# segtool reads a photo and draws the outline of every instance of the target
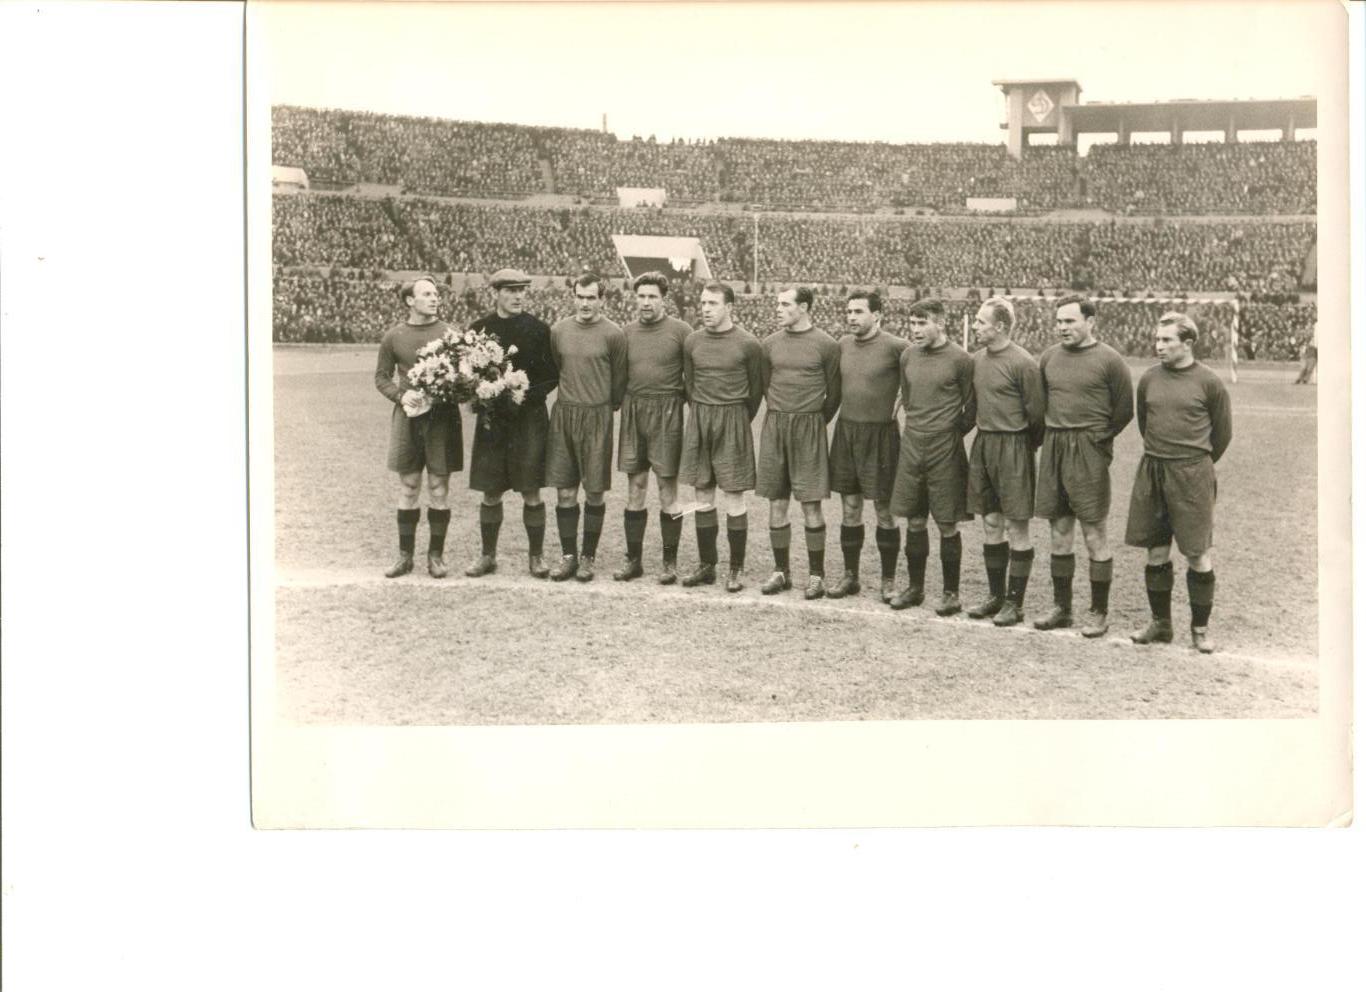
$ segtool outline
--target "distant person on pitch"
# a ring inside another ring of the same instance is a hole
[[[1045,396],[1045,431],[1039,459],[1035,515],[1050,520],[1051,570],[1054,587],[1054,609],[1033,624],[1042,631],[1072,626],[1072,587],[1075,568],[1074,539],[1078,520],[1090,560],[1091,606],[1081,631],[1086,638],[1102,637],[1108,630],[1108,603],[1114,563],[1106,532],[1111,497],[1109,468],[1113,455],[1113,442],[1133,418],[1133,385],[1128,366],[1113,348],[1095,339],[1096,302],[1074,294],[1058,299],[1054,320],[1060,342],[1043,351],[1039,361]]]
[[[594,579],[596,551],[605,518],[604,494],[611,488],[613,415],[624,399],[627,380],[626,338],[620,326],[602,315],[605,281],[591,271],[578,277],[573,285],[575,313],[551,326],[551,347],[560,375],[557,399],[551,413],[546,465],[546,482],[557,489],[557,524],[562,550],[561,562],[549,573],[553,581],[575,578],[585,583]],[[577,500],[580,485],[584,491],[582,555],[577,544],[580,510]]]
[[[1296,379],[1294,384],[1310,384],[1316,369],[1318,352],[1317,343],[1318,324],[1315,323],[1311,337],[1305,345],[1302,352],[1302,367]]]
[[[685,425],[679,479],[693,487],[698,508],[694,516],[700,564],[681,581],[688,588],[716,582],[718,524],[716,502],[718,488],[725,511],[730,558],[726,592],[741,592],[748,534],[746,493],[756,486],[756,469],[751,424],[763,399],[762,352],[759,341],[731,318],[735,294],[728,284],[710,281],[700,293],[701,328],[690,333],[684,344],[684,386],[690,408]],[[675,575],[667,566],[659,582],[671,585]]]
[[[666,313],[665,300],[669,290],[669,279],[657,270],[641,274],[633,282],[638,318],[625,326],[628,365],[626,391],[621,410],[618,457],[618,468],[628,475],[627,504],[623,515],[628,559],[612,578],[627,582],[643,575],[643,543],[648,521],[645,505],[650,472],[654,470],[659,498],[664,570],[675,573],[681,523],[677,500],[677,485],[684,430],[684,345],[693,328]]]
[[[1217,484],[1214,467],[1231,442],[1233,430],[1229,392],[1218,375],[1194,358],[1193,349],[1199,333],[1193,319],[1176,311],[1161,316],[1154,343],[1161,363],[1147,370],[1138,383],[1136,413],[1144,448],[1133,487],[1125,538],[1127,544],[1147,549],[1145,584],[1153,618],[1146,628],[1130,636],[1136,644],[1172,642],[1171,602],[1173,573],[1170,557],[1173,538],[1186,561],[1193,647],[1205,654],[1216,650],[1207,630],[1216,586],[1212,559],[1213,521]]]
[[[973,324],[975,339],[980,348],[973,354],[974,386],[977,402],[976,431],[969,456],[968,511],[982,515],[984,538],[983,550],[989,587],[988,600],[968,610],[968,616],[975,619],[992,618],[997,626],[1015,626],[1023,620],[1023,601],[1035,554],[1028,527],[1034,511],[1036,477],[1034,453],[1042,438],[1044,415],[1042,380],[1037,361],[1010,337],[1016,321],[1012,303],[1001,297],[991,297],[979,307]]]
[[[432,406],[423,394],[409,387],[407,374],[416,362],[419,349],[442,336],[450,327],[437,317],[440,300],[436,280],[429,275],[401,283],[398,296],[409,312],[405,321],[387,329],[380,342],[375,379],[376,389],[394,404],[391,415],[387,467],[398,474],[399,487],[397,517],[400,557],[384,575],[392,579],[412,572],[414,565],[415,535],[420,516],[419,495],[424,469],[427,475],[429,536],[428,571],[433,578],[443,578],[449,573],[444,561],[444,543],[451,513],[447,505],[449,474],[463,467],[462,427],[458,406]]]
[[[829,453],[831,488],[842,496],[840,543],[844,559],[844,575],[826,593],[832,599],[859,594],[860,561],[865,537],[863,519],[864,499],[873,500],[877,525],[876,544],[880,556],[882,601],[887,604],[893,596],[901,536],[890,506],[899,457],[899,430],[895,414],[900,383],[900,359],[910,343],[882,329],[883,303],[878,292],[856,290],[848,295],[845,310],[849,332],[840,339],[841,408],[834,430]]]
[[[777,298],[779,330],[762,340],[766,411],[760,439],[757,493],[770,501],[769,526],[775,569],[761,587],[762,594],[773,594],[791,588],[789,508],[793,496],[801,503],[808,556],[808,579],[803,598],[813,600],[824,596],[825,528],[821,504],[830,494],[827,426],[841,403],[840,347],[832,337],[812,324],[811,315],[814,293],[804,286],[781,291]]]
[[[523,521],[528,540],[528,566],[531,576],[543,579],[550,573],[542,558],[546,513],[540,490],[546,485],[545,462],[549,425],[545,404],[546,396],[558,386],[558,372],[550,346],[550,329],[526,309],[526,295],[531,279],[518,269],[501,268],[490,279],[494,300],[494,311],[475,320],[470,327],[495,336],[504,349],[517,348],[510,364],[527,374],[530,385],[522,405],[491,420],[480,413],[473,443],[470,472],[470,488],[483,494],[479,509],[481,553],[464,573],[474,579],[495,571],[498,539],[503,519],[502,497],[508,489],[521,493],[523,501]]]

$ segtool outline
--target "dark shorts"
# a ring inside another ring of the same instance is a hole
[[[835,492],[846,495],[858,495],[878,502],[890,499],[895,481],[899,454],[898,426],[896,422],[870,423],[846,421],[842,416],[836,423],[830,446],[829,458],[831,487]]]
[[[401,405],[395,403],[392,415],[387,458],[388,469],[403,474],[409,474],[426,469],[431,475],[446,475],[463,469],[463,437],[459,407],[438,407],[417,418],[408,418]]]
[[[968,509],[975,514],[1001,513],[1007,520],[1029,520],[1034,512],[1036,477],[1034,457],[1026,432],[984,432],[979,430],[974,438],[969,459],[967,501]]]
[[[524,408],[511,418],[500,414],[491,429],[483,415],[478,416],[473,444],[469,477],[470,489],[486,493],[510,491],[523,492],[538,490],[545,486],[545,464],[549,425],[549,418],[543,401]]]
[[[680,465],[678,476],[681,481],[697,488],[719,487],[723,492],[745,492],[755,489],[756,471],[750,420],[745,404],[714,405],[693,403],[685,426]]]
[[[1034,516],[1051,520],[1072,516],[1088,524],[1103,523],[1108,517],[1111,498],[1109,468],[1113,455],[1113,439],[1099,441],[1093,431],[1046,428],[1040,453]]]
[[[926,434],[906,429],[902,434],[897,473],[891,501],[892,515],[914,519],[932,517],[938,524],[950,524],[972,519],[967,507],[967,459],[961,435],[955,431]]]
[[[827,433],[823,414],[819,412],[790,414],[776,411],[767,411],[760,436],[757,494],[768,499],[784,499],[795,498],[802,503],[822,501],[830,495]]]
[[[1144,455],[1139,463],[1131,496],[1125,539],[1126,544],[1146,548],[1168,546],[1174,538],[1181,553],[1188,556],[1198,556],[1213,547],[1213,521],[1217,484],[1213,461],[1207,456],[1178,460],[1157,459]]]
[[[546,459],[545,477],[547,486],[566,488],[582,485],[586,492],[605,492],[611,489],[611,460],[613,411],[609,404],[585,406],[558,400],[551,411]]]
[[[618,452],[618,469],[628,474],[636,474],[652,469],[660,478],[672,478],[678,475],[682,449],[684,421],[684,401],[681,395],[638,397],[628,394],[622,404]]]

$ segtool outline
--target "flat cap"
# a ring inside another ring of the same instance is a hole
[[[490,279],[491,286],[495,289],[525,287],[529,286],[531,282],[530,277],[520,270],[511,268],[504,268],[495,272]]]

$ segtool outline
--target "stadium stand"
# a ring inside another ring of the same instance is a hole
[[[316,186],[367,182],[402,186],[404,192],[511,199],[546,190],[542,162],[549,169],[556,191],[598,201],[614,199],[617,186],[664,187],[675,203],[730,202],[775,209],[831,212],[917,208],[962,214],[967,197],[1015,197],[1022,212],[1035,213],[1063,208],[1096,208],[1133,214],[1308,215],[1315,210],[1315,141],[1093,146],[1085,157],[1070,147],[1032,147],[1016,162],[1001,144],[904,144],[726,138],[698,142],[622,139],[596,131],[457,121],[281,106],[272,109],[273,163],[304,168]]]

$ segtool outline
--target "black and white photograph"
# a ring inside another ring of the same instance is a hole
[[[567,763],[579,743],[611,767],[677,732],[723,767],[733,743],[770,728],[795,762],[824,732],[882,751],[882,733],[983,733],[975,775],[1013,752],[1035,762],[1083,747],[1042,735],[1096,729],[1121,753],[1219,721],[1268,722],[1290,734],[1340,710],[1350,641],[1342,548],[1346,329],[1345,210],[1344,14],[1336,5],[758,4],[282,4],[252,8],[248,22],[254,705],[260,821],[303,826],[307,806],[263,785],[292,759],[265,758],[267,740],[312,747],[332,730],[385,748],[458,728],[458,760],[483,760],[490,728],[527,728]],[[985,815],[979,794],[938,822],[1076,822],[1063,806]],[[574,736],[572,728],[624,728],[622,736]]]

